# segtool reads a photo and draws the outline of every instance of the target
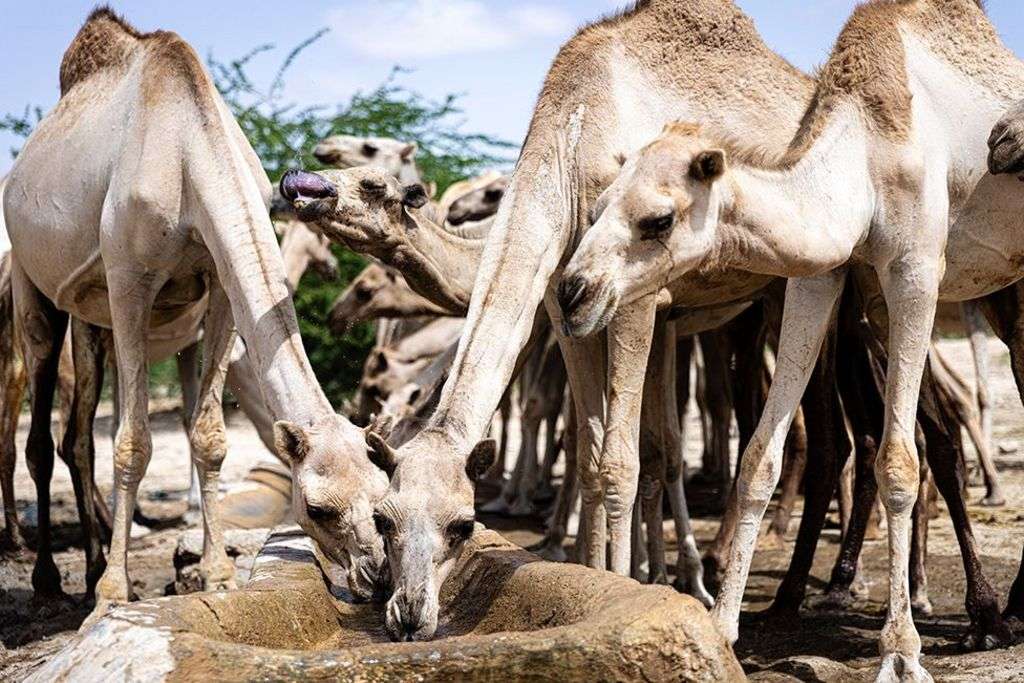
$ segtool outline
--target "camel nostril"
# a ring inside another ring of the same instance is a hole
[[[567,316],[571,314],[576,307],[585,299],[587,292],[587,288],[585,280],[579,276],[571,276],[562,279],[558,286],[557,297],[558,301],[563,313]]]

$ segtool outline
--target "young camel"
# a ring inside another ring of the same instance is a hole
[[[790,277],[776,374],[757,433],[744,456],[740,492],[741,516],[714,616],[725,636],[735,641],[742,594],[759,525],[776,480],[783,441],[843,284],[843,266],[852,259],[873,269],[880,279],[891,321],[884,429],[875,467],[889,525],[890,565],[889,615],[881,636],[882,679],[929,680],[920,662],[920,641],[911,616],[907,577],[910,513],[918,493],[918,459],[912,427],[937,299],[962,300],[978,297],[1021,278],[1021,244],[1014,238],[1024,200],[1005,179],[985,175],[985,136],[988,127],[1024,89],[1020,62],[1005,48],[975,0],[920,0],[908,3],[872,2],[855,10],[820,76],[816,94],[787,153],[776,159],[759,151],[741,150],[728,137],[691,124],[675,124],[630,161],[599,203],[600,217],[568,265],[559,290],[560,303],[575,334],[599,330],[619,305],[642,299],[682,273],[713,264]],[[970,126],[946,121],[952,110],[972,112]]]
[[[447,316],[452,314],[449,310],[435,304],[413,291],[399,272],[377,263],[370,263],[337,298],[333,304],[328,317],[329,325],[336,335],[344,335],[356,324],[382,318],[402,318],[428,316]]]
[[[18,323],[23,326],[34,413],[29,445],[42,461],[54,458],[48,422],[58,358],[69,314],[84,322],[113,330],[122,408],[114,456],[116,503],[109,564],[97,586],[97,604],[86,626],[132,596],[127,570],[127,540],[138,487],[151,453],[147,382],[147,329],[188,315],[207,300],[204,371],[190,436],[202,485],[205,537],[201,570],[207,588],[233,584],[233,566],[225,554],[217,507],[217,477],[226,448],[220,398],[237,323],[262,386],[265,402],[274,418],[278,450],[292,461],[294,516],[330,559],[350,567],[349,581],[361,596],[373,593],[384,550],[370,523],[369,508],[386,483],[366,458],[363,432],[331,410],[306,359],[285,281],[284,268],[267,212],[271,190],[258,161],[192,49],[173,32],[139,33],[106,8],[93,11],[65,54],[60,69],[62,96],[56,108],[41,122],[18,157],[4,194],[4,213],[12,241],[14,298]]]

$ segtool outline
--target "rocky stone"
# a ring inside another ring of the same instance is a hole
[[[346,591],[330,589],[308,539],[294,528],[273,533],[254,562],[251,579],[243,590],[150,600],[120,608],[70,644],[29,680],[324,680],[522,680],[743,680],[744,674],[732,652],[698,602],[667,587],[642,585],[630,579],[580,566],[545,562],[489,531],[480,529],[465,547],[441,593],[442,612],[436,641],[391,644],[384,633],[381,605],[349,603]],[[134,657],[136,652],[154,661],[152,667]],[[116,662],[108,655],[112,650],[121,653]]]

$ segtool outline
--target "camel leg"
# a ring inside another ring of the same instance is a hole
[[[987,326],[981,304],[975,301],[967,301],[960,304],[962,315],[971,346],[975,372],[975,393],[982,440],[985,445],[988,463],[983,460],[981,464],[986,477],[986,485],[989,490],[987,497],[991,497],[992,484],[989,480],[989,470],[996,472],[990,457],[994,443],[992,401],[989,387],[990,373],[990,360],[988,350]],[[998,489],[998,479],[993,482]]]
[[[31,409],[31,425],[26,447],[26,460],[36,488],[38,512],[36,560],[32,576],[32,584],[36,597],[44,600],[63,596],[60,574],[52,558],[50,512],[50,486],[54,462],[54,445],[51,430],[51,418],[54,396],[58,380],[58,365],[68,322],[68,315],[58,311],[35,287],[15,262],[12,266],[12,285],[17,320],[22,329],[23,356],[27,372]]]
[[[619,312],[609,325],[607,338],[608,358],[608,403],[603,450],[599,469],[609,530],[611,562],[610,570],[621,575],[628,575],[630,568],[631,521],[636,498],[640,469],[639,440],[644,384],[655,324],[656,297],[648,294],[632,306]]]
[[[732,481],[732,466],[730,454],[730,433],[733,401],[729,378],[729,356],[725,335],[718,331],[700,333],[701,349],[705,364],[706,405],[710,421],[712,460],[718,467],[715,477],[719,492],[719,505],[722,510],[726,508]]]
[[[115,512],[107,568],[97,585],[95,609],[81,626],[84,631],[116,605],[127,603],[133,598],[127,565],[127,553],[131,524],[136,505],[138,488],[153,452],[148,410],[148,385],[147,334],[153,302],[164,280],[151,274],[133,272],[121,269],[109,269],[107,273],[121,410],[114,453]]]
[[[571,339],[563,335],[561,309],[551,291],[545,296],[545,305],[565,361],[576,418],[576,463],[581,501],[580,526],[577,536],[577,561],[587,566],[600,569],[606,569],[607,520],[603,498],[603,490],[599,465],[605,436],[603,419],[605,414],[606,360],[605,334],[600,334],[584,339]]]
[[[575,409],[570,395],[566,408],[566,417],[563,438],[563,447],[565,454],[565,471],[562,484],[557,493],[554,509],[549,519],[547,531],[544,538],[537,544],[527,548],[547,560],[564,562],[567,558],[564,546],[569,520],[579,494],[579,483],[577,473],[577,455],[575,446],[576,434],[576,426]]]
[[[803,408],[797,412],[792,425],[784,453],[781,491],[777,508],[768,529],[759,541],[758,548],[763,550],[784,548],[785,539],[794,506],[799,493],[799,488],[804,476],[808,446],[807,435]]]
[[[926,457],[922,462],[918,498],[914,507],[912,521],[912,540],[910,556],[910,583],[911,607],[914,614],[928,616],[932,614],[933,608],[928,593],[928,585],[926,568],[927,560],[927,547],[929,516],[928,512],[930,493],[932,483]]]
[[[226,382],[242,410],[255,427],[260,438],[267,450],[285,465],[290,468],[290,463],[285,462],[274,444],[273,420],[263,400],[258,380],[248,355],[242,355],[239,359],[229,365]]]
[[[219,511],[218,489],[220,468],[227,451],[226,434],[222,405],[223,390],[235,336],[234,324],[228,297],[219,282],[213,281],[210,286],[209,307],[204,323],[203,368],[198,399],[190,424],[190,444],[194,465],[200,480],[204,528],[203,556],[199,565],[204,590],[235,589],[234,564],[226,555]]]
[[[73,463],[68,463],[72,472],[77,472],[73,479],[86,548],[87,578],[87,595],[94,595],[95,586],[106,567],[101,541],[101,533],[93,471],[95,452],[93,429],[96,411],[102,390],[106,351],[101,330],[77,319],[71,319],[71,334],[74,374],[73,391],[62,449],[66,459],[73,458]]]
[[[192,344],[178,352],[175,358],[182,392],[182,401],[183,405],[181,414],[184,430],[187,435],[190,431],[190,424],[198,398],[199,386],[198,370],[199,366],[199,344]],[[200,487],[198,473],[191,464],[195,458],[190,455],[189,467],[190,473],[190,485],[188,495],[188,507],[190,511],[198,510],[200,503]]]
[[[773,616],[788,619],[797,617],[805,596],[807,581],[830,502],[834,494],[840,473],[849,455],[850,449],[836,387],[836,335],[834,325],[830,329],[803,397],[802,404],[807,423],[808,450],[816,454],[816,461],[810,464],[812,475],[805,478],[805,505],[791,562],[770,609]]]
[[[664,540],[662,506],[668,453],[667,448],[674,446],[667,441],[667,421],[679,421],[673,399],[671,406],[665,399],[670,391],[674,400],[674,387],[670,386],[675,374],[674,362],[675,342],[674,324],[666,321],[663,315],[657,317],[644,380],[641,415],[639,496],[643,519],[647,529],[647,553],[649,562],[648,583],[668,583]]]
[[[766,405],[757,429],[742,459],[742,467],[737,487],[739,517],[720,593],[711,615],[721,633],[733,644],[737,639],[739,615],[746,581],[762,518],[779,479],[782,454],[790,423],[811,375],[845,279],[842,272],[836,271],[819,277],[790,279],[788,283],[776,369]]]
[[[4,295],[3,309],[8,320],[7,330],[0,334],[0,381],[2,385],[0,392],[0,492],[2,496],[5,527],[0,533],[0,557],[21,552],[25,546],[18,519],[14,485],[14,477],[16,465],[16,451],[15,438],[22,400],[27,382],[27,375],[14,333],[15,321],[8,280]]]

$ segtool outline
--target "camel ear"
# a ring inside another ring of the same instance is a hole
[[[724,172],[726,167],[724,151],[715,149],[701,152],[692,160],[689,171],[690,176],[695,180],[702,182],[711,183],[717,180]]]
[[[368,447],[367,454],[371,462],[386,473],[390,479],[393,475],[397,464],[397,458],[395,452],[386,442],[383,437],[374,431],[367,431],[366,436]]]
[[[275,448],[280,456],[290,462],[293,466],[299,464],[310,451],[310,445],[305,431],[296,424],[285,421],[278,421],[274,425]]]
[[[402,204],[408,207],[419,209],[427,203],[428,197],[424,186],[420,184],[414,184],[403,187],[402,191]]]
[[[409,143],[402,148],[399,153],[401,158],[406,161],[412,158],[416,153],[418,149],[417,145],[414,141],[413,143]]]
[[[475,482],[488,470],[495,461],[497,448],[495,439],[488,439],[480,442],[475,446],[469,455],[466,462],[466,473],[470,480]]]

